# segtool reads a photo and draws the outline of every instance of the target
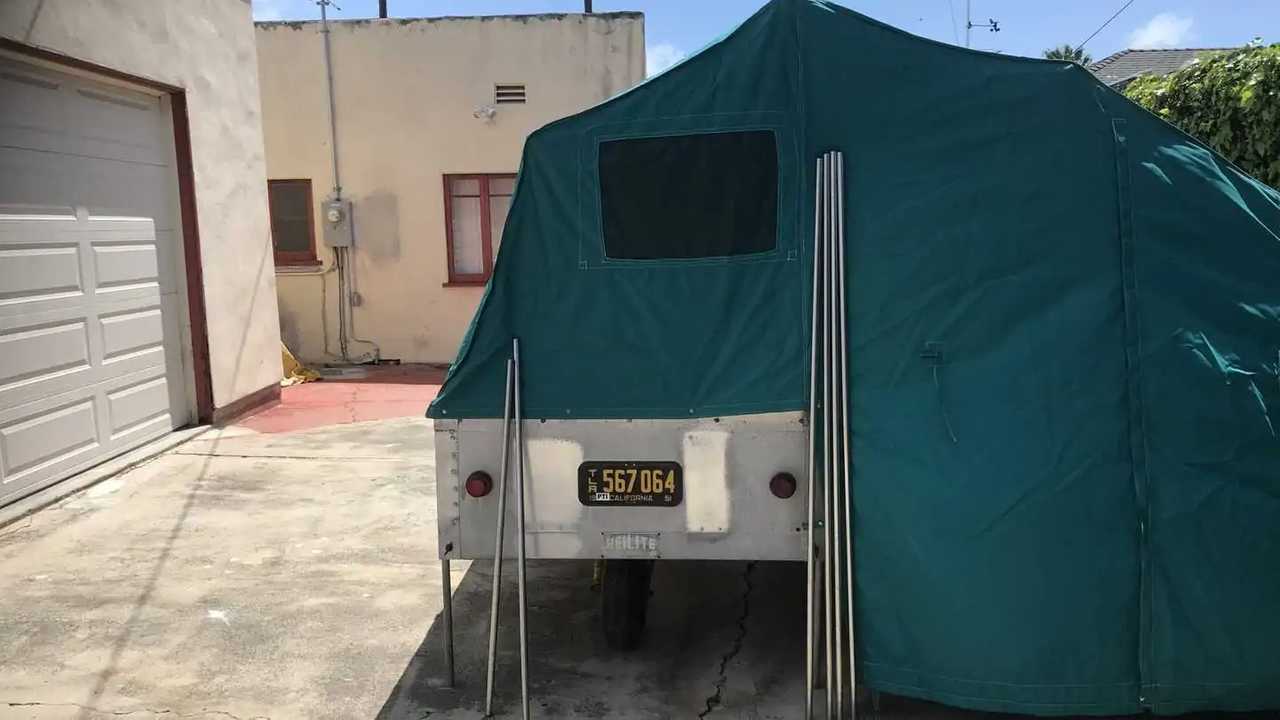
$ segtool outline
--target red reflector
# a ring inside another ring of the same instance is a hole
[[[784,499],[792,497],[796,491],[797,485],[796,480],[792,474],[783,472],[777,474],[769,481],[769,486],[772,494],[779,498]]]
[[[488,494],[492,488],[492,479],[488,473],[481,471],[477,471],[469,475],[465,483],[466,493],[472,497],[479,498]]]

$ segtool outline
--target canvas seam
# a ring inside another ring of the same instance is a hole
[[[1137,515],[1139,575],[1138,580],[1139,623],[1137,664],[1139,687],[1139,703],[1150,708],[1154,700],[1149,693],[1154,651],[1152,633],[1152,580],[1150,556],[1150,528],[1148,460],[1144,413],[1141,394],[1141,335],[1137,296],[1137,283],[1134,262],[1131,180],[1126,140],[1127,121],[1121,118],[1111,118],[1115,158],[1118,238],[1120,254],[1121,292],[1123,315],[1125,373],[1130,457]]]

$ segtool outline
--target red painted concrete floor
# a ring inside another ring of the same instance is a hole
[[[402,417],[422,417],[428,405],[435,397],[445,376],[446,369],[423,365],[400,365],[396,366],[362,366],[357,370],[365,373],[366,377],[346,378],[331,378],[282,388],[280,403],[235,420],[233,424],[264,433],[279,433],[324,426]]]

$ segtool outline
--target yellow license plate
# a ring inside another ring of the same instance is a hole
[[[665,461],[588,461],[581,464],[578,471],[578,493],[581,504],[589,506],[646,507],[674,507],[681,503],[683,496],[683,475],[680,463]]]

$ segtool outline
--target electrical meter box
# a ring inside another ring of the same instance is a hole
[[[331,200],[323,201],[321,217],[324,228],[324,244],[329,247],[350,247],[353,242],[353,234],[351,216],[352,205],[348,200]]]

